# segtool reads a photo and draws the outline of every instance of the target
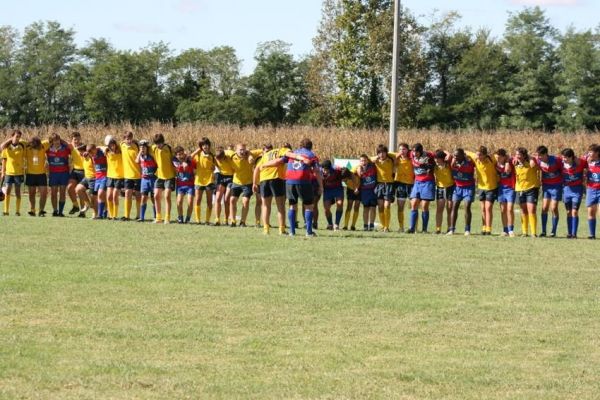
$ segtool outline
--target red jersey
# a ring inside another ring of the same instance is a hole
[[[509,162],[508,164],[508,168],[503,164],[496,163],[496,170],[500,178],[500,185],[514,189],[516,180],[513,167]]]
[[[175,168],[176,176],[176,187],[189,187],[194,186],[194,166],[191,160],[187,159],[184,167],[184,163],[175,158],[173,160],[173,164]]]
[[[473,186],[475,183],[474,175],[475,171],[475,165],[470,159],[466,158],[463,162],[459,164],[454,162],[451,166],[452,174],[454,180],[457,187],[466,187]]]
[[[564,186],[574,187],[575,186],[582,186],[583,184],[584,171],[587,167],[587,160],[583,159],[575,159],[575,164],[572,165],[564,163],[563,162],[562,173],[564,180]]]
[[[550,155],[547,162],[543,162],[540,158],[536,158],[536,161],[542,172],[542,185],[558,185],[562,184],[563,179],[562,174],[562,169],[563,165],[562,160],[558,157]]]
[[[67,145],[61,143],[58,149],[51,147],[46,151],[49,170],[50,173],[62,173],[69,172],[69,157],[71,153],[71,148]]]
[[[593,161],[589,159],[587,161],[587,187],[591,189],[600,189],[600,160],[596,161]]]
[[[330,170],[329,175],[323,177],[323,185],[324,189],[333,189],[342,188],[343,172],[342,168],[335,167]]]
[[[434,165],[435,165],[433,153],[427,152],[423,153],[420,158],[416,158],[414,152],[410,153],[411,164],[412,164],[415,177],[415,181],[424,182],[435,181],[434,172]]]

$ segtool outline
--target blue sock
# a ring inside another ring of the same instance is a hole
[[[413,231],[415,230],[416,224],[418,217],[418,211],[416,210],[411,210],[410,213],[410,230]]]
[[[567,232],[568,236],[572,236],[572,235],[573,229],[572,231],[573,225],[573,217],[569,215],[567,217]]]
[[[153,211],[154,215],[154,219],[156,219],[157,216],[156,207],[154,203],[152,203]]]
[[[326,219],[328,223],[328,225],[333,225],[333,223],[332,214],[330,213],[326,215]],[[305,215],[305,219],[306,221],[306,217]]]
[[[469,225],[465,225],[465,232],[468,232],[466,231],[470,232],[471,230],[471,226]]]
[[[343,215],[343,211],[341,210],[337,210],[335,214],[335,224],[339,226]]]
[[[508,227],[508,231],[510,232],[514,232],[514,225],[509,225]]]
[[[556,234],[557,229],[559,221],[559,217],[555,216],[553,216],[552,219],[552,234]]]
[[[595,237],[596,235],[596,220],[595,218],[593,219],[588,220],[588,224],[590,236]]]
[[[304,213],[304,217],[306,222],[306,230],[307,234],[312,234],[313,232],[312,228],[313,224],[313,212],[314,211],[306,209]]]
[[[427,231],[429,218],[429,211],[423,211],[422,214],[422,219],[423,229],[421,229],[425,232]]]
[[[289,209],[288,212],[288,218],[290,226],[290,234],[293,235],[295,234],[296,226],[296,210],[294,209]]]
[[[187,223],[189,223],[191,219],[191,216],[187,215],[189,216],[186,216],[185,221]]]
[[[579,223],[579,218],[577,215],[576,217],[572,217],[572,234],[573,236],[577,236],[578,227]]]
[[[103,202],[98,202],[97,205],[98,212],[97,215],[98,218],[103,218],[103,216],[105,209],[105,203]]]
[[[541,216],[541,222],[542,234],[545,234],[546,232],[546,228],[548,220],[548,213],[542,213]]]
[[[60,214],[62,214],[64,210],[65,204],[65,202],[63,201],[59,201],[59,210],[58,210]]]
[[[509,230],[508,226],[504,226],[503,228],[503,232],[508,234]]]
[[[141,205],[140,214],[140,218],[143,222],[145,219],[145,213],[147,208],[147,204],[143,204],[144,205]]]

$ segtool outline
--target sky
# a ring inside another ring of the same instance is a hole
[[[22,32],[27,25],[40,20],[54,20],[75,31],[77,44],[82,47],[90,38],[107,38],[115,48],[137,50],[152,42],[165,41],[175,53],[188,48],[210,49],[216,46],[227,45],[235,48],[238,56],[242,61],[242,74],[250,74],[254,67],[254,54],[258,43],[278,39],[291,43],[291,52],[299,57],[310,53],[321,15],[321,0],[104,0],[1,0],[0,25],[9,25]],[[427,25],[434,10],[441,12],[458,11],[463,17],[459,24],[475,28],[488,27],[496,37],[502,36],[508,12],[517,12],[527,6],[539,5],[545,10],[553,25],[561,30],[572,24],[582,30],[599,26],[600,0],[402,0],[402,4]]]

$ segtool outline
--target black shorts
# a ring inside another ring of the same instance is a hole
[[[392,183],[377,183],[376,187],[375,188],[375,194],[378,200],[386,200],[392,202],[394,201],[394,184]]]
[[[233,175],[224,175],[220,173],[216,173],[216,185],[219,186],[227,187],[231,187],[231,186],[233,182]]]
[[[84,179],[85,175],[83,170],[75,169],[73,169],[70,173],[69,179],[71,180],[75,180],[78,184],[79,183]]]
[[[357,195],[354,189],[351,189],[347,187],[346,190],[346,197],[348,201],[360,201],[360,190]]]
[[[215,185],[214,183],[210,183],[210,184],[204,186],[202,185],[195,185],[195,190],[198,191],[214,191],[215,189]]]
[[[128,178],[124,179],[123,188],[127,190],[132,190],[138,192],[140,191],[141,185],[141,179],[126,179]]]
[[[286,196],[291,206],[292,205],[297,205],[299,198],[304,205],[312,205],[314,202],[314,193],[312,185],[310,183],[306,184],[286,184]]]
[[[454,193],[455,187],[453,184],[452,186],[445,188],[440,187],[436,187],[436,200],[446,200],[451,201]]]
[[[529,203],[533,204],[537,204],[539,195],[539,188],[534,188],[524,191],[518,191],[517,194],[517,199],[520,205],[521,204]]]
[[[48,186],[47,183],[47,175],[45,174],[26,174],[25,183],[27,186],[36,187],[41,187]]]
[[[400,182],[396,182],[395,185],[395,194],[397,199],[400,200],[405,200],[410,198],[410,194],[412,190],[413,184],[402,183]]]
[[[260,193],[261,197],[265,198],[270,197],[280,197],[285,196],[286,192],[285,180],[278,178],[272,179],[264,181],[260,183]]]
[[[123,179],[111,178],[107,178],[107,188],[112,188],[119,189],[119,190],[123,188]]]
[[[233,183],[231,187],[231,196],[234,197],[243,197],[250,198],[252,195],[252,184],[242,185],[237,184]]]
[[[163,179],[157,178],[155,184],[155,189],[159,189],[161,190],[166,189],[175,190],[176,188],[176,180],[175,178],[167,179]]]
[[[497,200],[498,189],[490,190],[486,190],[478,189],[477,194],[479,201],[483,201],[494,202]]]

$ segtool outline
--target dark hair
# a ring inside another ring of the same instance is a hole
[[[385,152],[386,153],[388,153],[388,149],[387,146],[383,145],[384,144],[379,144],[377,147],[377,151],[376,149],[377,154]]]
[[[270,143],[266,143],[263,145],[263,149],[264,149],[268,151],[273,149],[273,145]]]
[[[569,148],[566,148],[561,151],[562,156],[566,157],[573,158],[575,157],[575,153],[574,153],[573,149]]]
[[[49,141],[51,142],[55,140],[60,140],[61,138],[59,137],[61,136],[56,133],[51,133],[49,137]]]
[[[211,146],[211,141],[206,137],[202,137],[198,144],[200,148],[201,147],[205,145]]]
[[[20,130],[16,129],[17,130],[13,130],[12,134],[14,135],[17,134],[22,136],[22,132]]]
[[[522,147],[518,147],[516,150],[516,152],[520,154],[527,160],[529,159],[528,150],[526,148]]]
[[[96,145],[92,143],[90,145],[89,143],[86,147],[86,151],[88,151],[88,152],[96,148]]]
[[[410,147],[408,143],[407,143],[404,142],[400,143],[398,147],[401,148],[411,149],[410,148]]]
[[[413,151],[417,152],[422,153],[424,149],[423,150],[423,145],[420,143],[415,143],[413,146]]]
[[[600,156],[600,145],[594,145],[591,150],[592,153],[596,153],[596,155]]]
[[[444,151],[440,149],[437,149],[435,153],[435,158],[440,159],[445,159],[446,155]]]
[[[71,138],[80,137],[81,137],[81,134],[78,132],[76,131],[71,133]]]
[[[488,151],[487,147],[483,146],[480,146],[478,150],[479,153],[485,156],[488,156]]]
[[[185,151],[183,147],[181,146],[176,146],[174,150],[173,149],[174,154],[181,153],[179,152],[183,152]]]
[[[506,157],[507,155],[507,153],[505,149],[503,148],[501,148],[496,151],[496,155],[503,157]]]
[[[38,150],[36,149],[40,149],[41,145],[42,145],[41,140],[38,136],[34,136],[30,139],[29,144],[31,148]]]
[[[153,143],[156,144],[164,144],[165,142],[165,141],[164,137],[162,133],[158,133],[154,135],[153,139]]]
[[[548,148],[546,146],[542,145],[541,145],[537,147],[536,152],[540,155],[547,155],[548,153]]]
[[[312,150],[313,144],[311,140],[307,138],[303,138],[300,144],[301,149],[302,148],[304,148],[308,150]]]
[[[286,148],[291,150],[291,148],[292,148],[290,143],[286,142],[283,144],[283,148]]]
[[[332,164],[330,160],[325,160],[321,163],[321,167],[326,170],[331,170],[332,166]]]
[[[366,154],[364,153],[360,155],[359,158],[366,158],[370,160],[369,156]]]
[[[123,134],[123,138],[126,139],[133,138],[133,132],[129,131],[127,131]]]
[[[121,153],[121,150],[119,146],[118,145],[117,140],[113,138],[113,139],[110,140],[107,147],[109,148],[107,149],[116,154],[117,153]],[[115,145],[115,149],[114,151],[110,150],[110,145],[113,144]]]

